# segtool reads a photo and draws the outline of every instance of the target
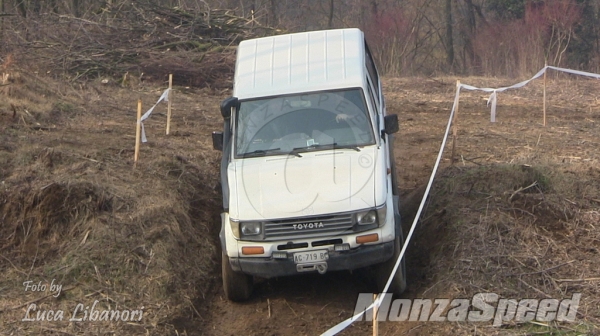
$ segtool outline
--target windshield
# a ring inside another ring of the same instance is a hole
[[[288,153],[300,148],[319,150],[330,149],[336,147],[355,147],[375,144],[375,140],[362,89],[350,89],[341,91],[315,93],[281,97],[269,98],[241,102],[237,115],[235,142],[235,157],[243,157],[250,154],[271,155],[278,155]]]

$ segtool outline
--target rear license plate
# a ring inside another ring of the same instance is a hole
[[[302,252],[294,253],[294,261],[296,264],[307,263],[319,262],[328,260],[328,254],[327,250],[316,250],[318,251]]]

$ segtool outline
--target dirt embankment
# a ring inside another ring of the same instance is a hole
[[[195,90],[185,94],[177,89],[174,94],[172,135],[164,136],[165,105],[160,105],[145,126],[149,142],[142,145],[140,163],[133,169],[136,99],[141,96],[146,108],[154,104],[162,88],[158,87],[124,90],[97,82],[76,88],[46,79],[21,75],[22,79],[13,86],[0,105],[0,267],[4,275],[0,281],[0,316],[3,332],[21,334],[38,334],[50,332],[86,333],[111,332],[131,334],[167,334],[175,332],[177,322],[198,314],[195,309],[215,281],[216,237],[219,218],[220,195],[217,191],[217,156],[206,139],[206,124],[214,125],[211,112],[217,108],[219,98],[209,91]],[[96,310],[144,310],[141,322],[68,322],[79,302],[90,307],[97,300]],[[62,284],[62,294],[57,298],[25,288],[23,281]],[[22,322],[30,306],[29,301],[36,305],[29,315],[37,320],[37,312],[64,311],[63,321]]]
[[[368,270],[257,281],[256,291],[249,303],[235,304],[223,300],[219,270],[217,233],[219,222],[218,153],[212,150],[209,133],[222,127],[217,105],[229,92],[175,87],[172,134],[164,136],[165,108],[162,104],[145,124],[149,143],[143,144],[138,168],[132,169],[136,100],[141,97],[146,108],[153,104],[164,89],[164,84],[123,89],[93,81],[79,87],[24,75],[0,104],[0,271],[5,275],[0,282],[0,324],[5,334],[184,334],[193,335],[256,334],[318,334],[353,314],[357,294],[375,289]],[[380,334],[443,334],[563,332],[597,333],[600,319],[597,288],[598,266],[600,179],[598,147],[600,108],[588,94],[594,87],[591,81],[571,81],[568,86],[549,85],[549,126],[539,126],[541,90],[537,83],[513,94],[501,94],[498,107],[498,123],[491,124],[483,95],[472,93],[461,95],[457,165],[451,168],[446,154],[416,235],[408,250],[409,287],[405,298],[468,298],[478,292],[494,292],[504,297],[563,298],[580,291],[583,296],[576,324],[522,325],[508,324],[501,329],[478,323],[383,322]],[[396,155],[405,223],[410,223],[437,152],[454,94],[454,79],[386,79],[388,112],[399,114],[402,127],[396,139]],[[144,310],[143,320],[126,322],[68,322],[78,302],[89,306],[97,299],[99,309]],[[37,304],[37,311],[65,310],[64,321],[22,322],[30,303]],[[25,289],[23,282],[30,280],[49,283],[54,279],[64,287],[58,297]],[[357,322],[343,334],[370,334],[370,322]],[[462,81],[471,84],[502,85],[506,82],[475,78]]]

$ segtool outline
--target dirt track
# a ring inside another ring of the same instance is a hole
[[[6,143],[13,148],[27,148],[32,138],[42,146],[59,147],[64,151],[83,158],[78,174],[90,174],[98,179],[111,178],[127,171],[143,190],[153,193],[153,184],[144,180],[144,174],[172,179],[176,185],[186,169],[195,167],[206,179],[199,182],[205,193],[217,187],[217,153],[212,150],[210,132],[222,128],[217,104],[229,93],[177,87],[173,101],[172,136],[164,136],[164,105],[145,124],[149,142],[142,146],[140,167],[137,172],[130,173],[132,153],[135,97],[142,96],[146,108],[155,102],[163,88],[130,91],[98,85],[79,93],[86,102],[82,111],[70,115],[55,125],[51,119],[39,131],[11,118],[10,113],[0,114],[5,126],[10,124],[15,138],[6,138]],[[600,138],[600,106],[592,94],[598,87],[595,81],[565,81],[567,90],[551,83],[549,87],[548,127],[541,127],[541,85],[536,82],[522,90],[501,94],[499,98],[497,124],[490,123],[484,94],[468,93],[461,95],[457,152],[458,168],[501,163],[562,163],[568,171],[571,163],[598,167]],[[198,289],[198,297],[182,295],[190,302],[179,316],[166,316],[160,320],[161,332],[185,332],[189,335],[261,335],[318,334],[352,315],[357,294],[361,292],[372,292],[374,288],[367,269],[351,274],[344,272],[322,276],[309,275],[258,282],[253,297],[247,304],[233,304],[223,299],[217,255],[212,245],[206,252],[212,269],[205,279],[197,283],[192,279],[189,286]],[[405,222],[409,222],[420,199],[419,187],[424,185],[430,173],[440,144],[454,95],[454,79],[394,79],[384,80],[388,112],[400,115],[401,129],[396,139],[396,156]],[[424,230],[409,247],[407,264],[409,284],[405,297],[450,297],[456,294],[447,291],[447,287],[438,286],[438,271],[432,267],[440,249],[434,242],[444,242],[445,232]],[[380,335],[457,333],[473,334],[472,326],[426,323],[388,323],[381,324]],[[218,223],[218,202],[210,192],[208,196],[196,195],[199,200],[188,214],[198,216],[209,224],[207,241],[215,246]],[[369,322],[357,322],[343,334],[367,334],[371,332]],[[462,82],[475,85],[498,86],[514,82],[473,78]],[[102,175],[96,169],[99,161],[113,168]],[[449,167],[450,159],[447,150],[441,168]],[[171,161],[158,165],[149,162],[158,158]],[[184,254],[174,256],[175,260],[185,263]],[[135,334],[143,333],[143,328],[128,331]],[[116,215],[128,216],[125,207]],[[494,333],[499,330],[484,328],[484,333]],[[29,262],[16,267],[28,268]],[[11,319],[23,315],[18,311]],[[13,268],[5,263],[2,267]],[[78,331],[86,332],[85,326]]]

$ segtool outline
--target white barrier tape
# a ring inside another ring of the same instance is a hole
[[[565,72],[577,75],[585,76],[594,78],[599,79],[600,79],[600,74],[593,73],[582,71],[569,69],[556,67],[552,66],[548,66],[545,68],[553,69],[553,70]]]
[[[139,122],[140,122],[141,126],[141,140],[143,143],[147,142],[147,139],[145,134],[145,130],[144,126],[143,121],[149,118],[154,109],[160,102],[164,100],[166,102],[168,101],[169,91],[172,89],[167,88],[162,94],[154,106],[151,107],[141,118]]]
[[[563,68],[551,66],[546,66],[532,77],[532,78],[518,83],[511,86],[498,88],[480,88],[465,84],[461,84],[462,88],[473,91],[476,90],[487,92],[491,92],[490,96],[487,103],[489,107],[491,103],[491,122],[495,122],[496,113],[497,97],[497,93],[512,89],[520,88],[526,85],[530,82],[542,76],[548,69],[552,69],[558,71],[584,76],[600,79],[600,74],[591,73],[582,71]]]
[[[387,293],[393,277],[397,271],[413,234],[428,196],[441,160],[451,126],[456,107],[458,103],[461,86],[457,86],[455,98],[449,118],[447,126],[436,161],[427,186],[419,207],[409,232],[404,243],[401,251],[382,293]],[[372,310],[375,305],[379,306],[386,296],[384,295],[378,295],[374,303],[361,312],[342,322],[331,328],[322,334],[322,336],[332,336],[344,330],[354,322],[362,317],[366,313]]]

